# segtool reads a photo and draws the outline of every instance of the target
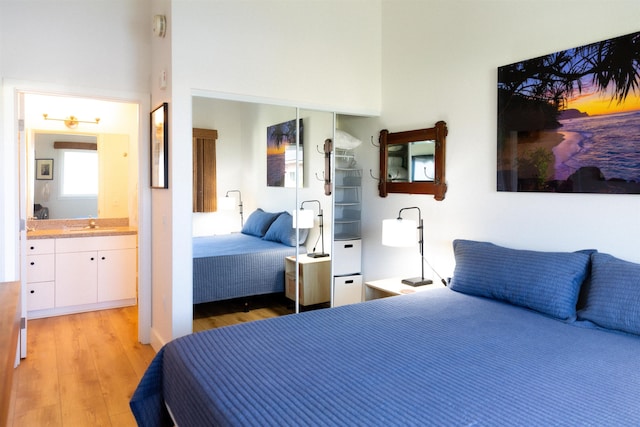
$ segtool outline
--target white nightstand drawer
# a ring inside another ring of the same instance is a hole
[[[361,239],[355,239],[353,240],[342,240],[334,242],[334,252],[333,261],[334,275],[338,276],[361,273]]]
[[[54,282],[40,282],[38,283],[29,283],[27,286],[27,310],[30,311],[54,308],[54,297],[55,291],[54,286]]]
[[[342,276],[334,277],[334,298],[333,307],[338,306],[362,302],[362,275],[351,275],[349,276]]]

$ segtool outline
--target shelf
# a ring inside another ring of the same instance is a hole
[[[350,233],[336,233],[334,237],[336,241],[355,240],[361,239],[360,238],[360,236]]]

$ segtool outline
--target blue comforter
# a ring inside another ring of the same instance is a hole
[[[529,310],[493,300],[461,294],[447,288],[243,324],[190,335],[168,343],[154,359],[130,402],[140,426],[157,426],[169,421],[164,405],[166,401],[179,426],[316,425],[378,425],[465,426],[474,425],[569,426],[640,425],[640,337],[559,321]]]
[[[295,255],[296,248],[279,243],[240,233],[235,233],[228,235],[199,237],[193,238],[193,304],[280,292],[284,292],[285,272],[285,257]],[[300,253],[306,252],[305,247],[300,246]]]

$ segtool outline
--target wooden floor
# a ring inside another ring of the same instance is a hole
[[[28,355],[17,368],[14,376],[9,425],[14,427],[55,426],[136,426],[135,421],[127,404],[140,378],[155,354],[151,346],[140,344],[137,339],[137,307],[123,308],[32,320],[28,324]]]
[[[291,314],[295,313],[295,309],[293,301],[289,300],[282,294],[270,294],[245,298],[208,303],[194,305],[194,310],[193,331],[196,332],[219,327]],[[329,303],[305,307],[299,307],[301,312],[329,307]]]
[[[155,353],[151,346],[140,344],[137,339],[137,307],[123,308],[32,320],[28,322],[28,357],[21,362],[14,375],[10,412],[9,427],[71,426],[137,426],[129,408],[129,399]],[[194,305],[193,330],[197,331],[294,313],[294,305],[281,294]],[[305,311],[325,307],[325,304],[301,309]]]

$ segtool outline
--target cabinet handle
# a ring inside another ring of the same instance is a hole
[[[346,284],[350,284],[354,283],[354,280],[346,280],[345,282]]]
[[[89,259],[93,261],[93,260],[96,258],[92,257]]]
[[[30,290],[30,293],[33,294],[35,293],[35,290]]]
[[[107,258],[103,256],[103,257],[100,258],[103,260],[105,260]]]
[[[31,261],[30,264],[30,265],[34,266],[32,265],[35,265],[35,262]]]
[[[344,246],[345,250],[347,248],[353,248],[353,244],[345,244]]]
[[[30,250],[34,250],[35,248],[36,247],[32,246],[31,245]]]

